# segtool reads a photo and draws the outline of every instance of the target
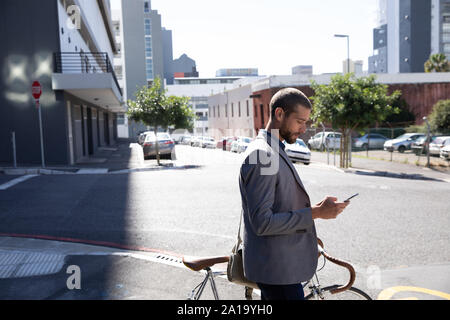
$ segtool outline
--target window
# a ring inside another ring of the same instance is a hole
[[[152,60],[151,58],[147,58],[146,61],[146,74],[147,80],[152,79],[153,79],[153,65]]]
[[[146,58],[152,58],[152,39],[150,38],[145,38],[145,50]]]
[[[232,102],[231,107],[231,109],[232,115],[230,116],[234,117],[234,105]]]
[[[150,5],[148,1],[145,1],[144,6],[144,13],[149,13],[150,11]]]
[[[242,103],[238,102],[238,117],[241,117],[241,104]]]
[[[249,117],[249,102],[247,99],[246,103],[247,111],[247,117]]]
[[[220,104],[218,107],[218,118],[220,118]]]
[[[151,20],[149,19],[145,19],[145,36],[151,36]]]
[[[228,117],[228,111],[227,104],[225,104],[225,116]]]

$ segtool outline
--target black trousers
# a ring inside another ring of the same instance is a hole
[[[304,295],[303,288],[301,284],[286,285],[272,285],[257,283],[261,291],[261,300],[304,300]]]

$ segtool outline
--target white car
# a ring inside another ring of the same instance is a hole
[[[233,152],[241,153],[245,151],[250,143],[251,143],[252,139],[248,137],[238,137],[238,139],[237,140],[232,142],[230,151]]]
[[[294,162],[298,161],[304,163],[305,165],[309,165],[310,164],[311,156],[311,152],[302,139],[297,139],[295,143],[293,144],[288,144],[284,141],[285,147],[285,151],[289,158]]]
[[[440,154],[440,158],[444,159],[445,160],[450,161],[450,145],[446,145],[448,146],[445,146],[441,149]]]
[[[199,144],[200,144],[199,146],[203,148],[216,148],[216,146],[217,142],[211,137],[202,137],[200,140]]]
[[[392,152],[397,150],[398,152],[402,153],[406,150],[410,150],[413,143],[419,139],[419,138],[426,137],[426,135],[419,133],[408,133],[400,136],[394,139],[387,140],[384,144],[384,150],[387,151]]]
[[[308,148],[313,149],[321,150],[330,149],[339,149],[340,145],[341,133],[335,132],[336,133],[330,132],[319,132],[308,140]]]
[[[200,145],[200,141],[202,137],[200,136],[196,136],[192,137],[190,141],[190,145],[193,147],[199,147]]]
[[[440,137],[436,137],[429,145],[429,151],[430,155],[438,155],[439,157],[441,149],[450,145],[450,136],[442,136]]]

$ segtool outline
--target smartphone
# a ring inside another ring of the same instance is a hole
[[[344,202],[348,202],[353,198],[359,195],[359,193],[357,193],[352,196],[346,199]]]

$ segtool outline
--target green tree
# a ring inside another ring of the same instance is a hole
[[[393,103],[398,99],[401,94],[399,90],[388,96],[388,86],[374,82],[376,79],[374,75],[367,77],[355,78],[354,74],[350,73],[345,75],[337,75],[332,77],[330,85],[320,85],[312,80],[312,87],[315,93],[311,99],[314,105],[312,116],[312,120],[317,124],[324,123],[331,124],[334,129],[340,129],[342,136],[340,150],[340,166],[347,169],[349,165],[349,158],[348,151],[351,140],[351,130],[360,130],[369,127],[377,122],[381,123],[391,114],[400,112],[399,108],[393,107]]]
[[[137,122],[141,121],[146,125],[154,128],[155,137],[157,136],[158,128],[161,127],[167,130],[169,126],[174,126],[181,129],[183,125],[188,129],[192,128],[193,119],[195,116],[188,105],[188,98],[183,98],[172,96],[166,97],[166,91],[161,86],[161,79],[155,78],[152,87],[144,86],[136,92],[134,101],[128,99],[128,109],[127,114],[130,119]],[[158,138],[156,140],[156,157],[158,165],[160,165],[160,159]]]
[[[436,103],[433,107],[432,111],[428,118],[429,118],[430,128],[432,132],[442,133],[445,134],[450,133],[450,99],[445,100],[441,100]]]
[[[430,55],[430,59],[425,62],[424,67],[426,73],[437,72],[450,72],[450,63],[447,59],[445,55],[445,54],[440,53],[438,54],[434,54]]]

